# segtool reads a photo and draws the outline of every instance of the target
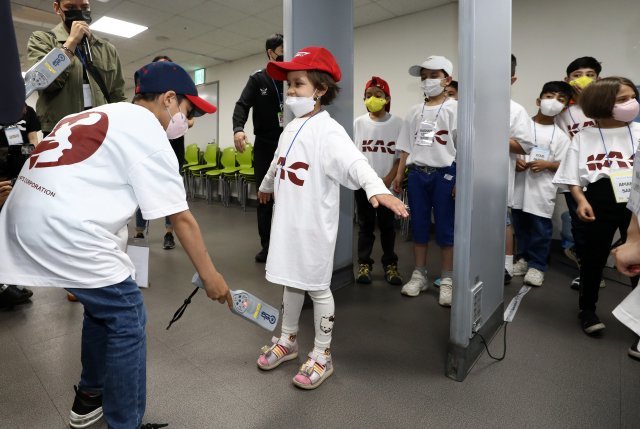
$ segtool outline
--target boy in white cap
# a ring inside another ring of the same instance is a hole
[[[443,306],[451,306],[453,282],[453,250],[455,206],[457,112],[457,102],[447,97],[443,90],[452,82],[453,65],[447,58],[440,56],[431,56],[421,64],[410,67],[409,74],[421,78],[420,88],[425,97],[425,101],[411,108],[407,115],[396,146],[401,152],[398,172],[394,181],[394,190],[400,193],[404,177],[405,166],[409,168],[408,179],[408,193],[414,245],[415,268],[409,281],[403,287],[401,292],[408,296],[416,296],[428,288],[426,264],[432,211],[435,219],[436,241],[441,248],[442,258],[439,304]]]

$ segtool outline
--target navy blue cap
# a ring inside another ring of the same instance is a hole
[[[196,86],[187,72],[179,65],[169,61],[151,62],[144,66],[137,71],[134,76],[136,94],[145,93],[162,93],[173,90],[177,94],[185,96],[192,104],[194,108],[193,117],[201,116],[206,113],[214,113],[218,109],[214,105],[199,97]]]

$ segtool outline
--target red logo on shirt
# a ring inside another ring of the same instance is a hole
[[[29,159],[29,168],[41,168],[75,164],[83,161],[95,153],[104,141],[108,128],[108,118],[105,113],[97,112],[86,112],[71,116],[59,122],[54,129],[36,148]]]
[[[617,168],[624,169],[633,167],[634,154],[627,160],[625,160],[621,152],[610,151],[607,159],[606,154],[603,153],[595,155],[591,155],[588,157],[586,162],[588,171],[602,170],[603,167],[607,168],[611,168],[615,164],[617,164]]]
[[[582,129],[595,126],[595,123],[592,121],[588,121],[581,124],[578,123],[574,124],[568,126],[568,133],[570,137],[572,137],[582,130]]]
[[[362,145],[362,152],[376,152],[380,151],[382,153],[395,154],[395,141],[392,141],[385,145],[385,142],[382,140],[378,140],[374,142],[373,140],[363,140]]]
[[[440,138],[440,136],[444,136],[443,137],[448,135],[448,131],[446,130],[440,130],[435,133],[435,141],[442,145],[446,145],[447,144],[447,140],[443,138]]]
[[[296,174],[296,171],[302,169],[308,172],[309,165],[303,162],[293,162],[290,166],[286,167],[285,165],[286,161],[286,157],[280,157],[277,162],[280,167],[280,180],[285,180],[285,171],[289,179],[294,185],[300,186],[304,186],[304,179],[300,179]]]

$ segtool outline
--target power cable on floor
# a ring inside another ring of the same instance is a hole
[[[504,326],[503,345],[503,352],[502,356],[498,358],[493,356],[489,350],[487,341],[485,339],[479,332],[475,332],[480,338],[485,347],[487,353],[490,358],[495,360],[497,361],[501,361],[506,357],[507,347],[507,340],[506,342],[507,334],[507,328],[508,322],[505,322]]]

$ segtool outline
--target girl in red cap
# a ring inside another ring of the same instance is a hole
[[[294,385],[304,389],[315,389],[334,372],[330,347],[334,318],[334,302],[330,287],[339,218],[340,185],[355,189],[364,189],[373,207],[386,206],[399,216],[408,216],[403,203],[392,195],[344,130],[322,107],[331,103],[339,91],[340,69],[332,54],[322,47],[307,47],[299,51],[290,62],[268,63],[267,72],[272,78],[289,82],[285,103],[296,117],[284,129],[269,170],[259,189],[260,203],[267,203],[273,195],[276,201],[265,277],[272,283],[284,286],[282,331],[280,337],[273,337],[271,346],[265,346],[256,363],[261,370],[270,370],[298,356],[297,332],[299,319],[306,291],[314,302],[315,341],[313,349],[293,380]]]

